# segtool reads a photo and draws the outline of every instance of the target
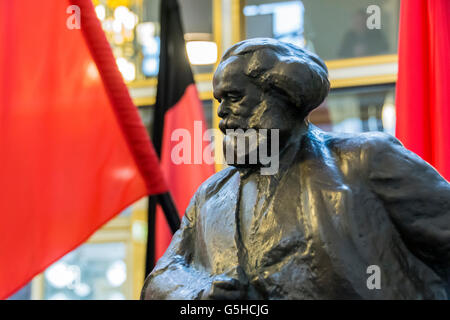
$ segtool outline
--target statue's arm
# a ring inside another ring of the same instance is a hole
[[[383,202],[391,218],[410,249],[415,255],[432,266],[445,278],[450,275],[450,184],[431,166],[414,153],[404,148],[398,140],[390,136],[383,134],[369,142],[361,155],[367,165],[369,185]]]
[[[206,287],[210,281],[207,275],[191,266],[189,261],[195,250],[195,237],[197,202],[197,192],[190,203],[182,220],[180,228],[174,235],[170,244],[164,255],[160,259],[151,274],[146,278],[144,286],[142,290],[141,299],[196,299],[201,293],[201,288]]]

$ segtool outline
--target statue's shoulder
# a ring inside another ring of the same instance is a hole
[[[398,159],[409,157],[414,157],[412,153],[405,149],[399,140],[387,133],[381,132],[349,133],[345,133],[325,132],[315,127],[311,129],[310,140],[316,141],[314,150],[319,154],[327,154],[335,159],[338,164],[345,164],[346,168],[357,170],[364,168],[368,169],[374,166],[379,166],[385,163],[384,158]]]
[[[406,151],[403,147],[402,143],[398,139],[391,135],[387,133],[381,132],[365,132],[358,135],[355,139],[355,144],[358,145],[360,157],[367,160],[380,155],[389,153],[402,153]]]
[[[326,144],[337,153],[356,153],[354,154],[379,152],[385,150],[391,149],[395,147],[402,146],[401,142],[390,134],[382,132],[347,133],[322,132],[323,138]]]
[[[232,177],[233,175],[238,173],[238,170],[234,167],[230,166],[214,174],[202,183],[196,192],[198,197],[203,198],[207,196],[212,193],[214,193],[220,189],[226,181]]]

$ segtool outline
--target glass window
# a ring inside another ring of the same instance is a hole
[[[246,19],[246,32],[247,38],[260,37],[270,37],[304,46],[310,50],[315,52],[325,60],[370,56],[396,53],[397,43],[399,7],[399,0],[297,0],[293,1],[279,0],[248,0],[243,12]]]
[[[312,112],[310,116],[311,122],[316,125],[327,131],[354,133],[368,131],[383,131],[388,133],[394,135],[395,131],[395,106],[394,102],[395,96],[395,89],[394,84],[384,85],[338,89],[332,90],[327,98],[322,105]]]
[[[113,50],[118,66],[126,81],[132,81],[157,76],[159,68],[160,26],[160,0],[93,0],[97,15],[101,21],[103,29]],[[212,41],[212,0],[184,0],[179,2],[182,22],[184,26],[184,32],[191,34],[190,38],[196,40],[204,40],[205,36]],[[194,73],[201,73],[212,72],[213,65],[192,66]],[[197,34],[202,39],[195,39]]]
[[[302,1],[283,1],[264,3],[266,1],[247,1],[248,5],[244,7],[244,15],[246,18],[246,26],[247,38],[264,37],[269,37],[303,46],[305,42],[304,39],[304,7]]]
[[[142,20],[143,16],[142,7],[139,3],[141,1],[131,0],[93,0],[97,16],[102,23],[102,27],[111,46],[116,59],[118,67],[126,81],[132,81],[137,79],[141,76],[140,68],[135,67],[141,63],[141,55],[137,47],[136,32],[136,28],[138,24],[143,22]]]
[[[88,243],[83,245],[66,255],[47,269],[44,274],[44,299],[55,300],[99,300],[123,300],[127,298],[128,294],[128,273],[126,260],[127,254],[127,245],[122,242],[113,242],[111,243]]]
[[[9,300],[29,300],[31,299],[32,283],[33,282],[29,282],[29,283],[19,290],[14,294],[7,299]]]

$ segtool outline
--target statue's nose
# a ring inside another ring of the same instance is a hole
[[[230,109],[222,102],[221,104],[220,102],[217,112],[219,117],[222,118],[226,117],[230,112]]]

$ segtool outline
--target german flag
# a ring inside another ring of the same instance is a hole
[[[178,141],[172,141],[171,136],[175,129],[184,129],[191,133],[191,137],[198,136],[202,137],[207,129],[202,104],[199,98],[186,51],[183,29],[180,17],[179,7],[176,0],[162,0],[160,20],[161,28],[161,36],[160,60],[153,130],[153,142],[156,150],[160,157],[161,166],[177,209],[181,217],[189,203],[190,199],[201,183],[214,173],[214,164],[208,164],[203,161],[194,161],[190,163],[176,164],[171,160],[171,152]],[[154,260],[159,258],[166,250],[172,237],[172,233],[161,210],[158,209],[155,216],[152,209],[152,201],[149,203],[149,236],[147,256],[147,275],[151,270]],[[202,140],[191,142],[191,152],[192,158],[202,158],[203,151],[210,143]],[[202,123],[201,135],[195,133],[195,124]],[[201,148],[197,148],[197,143],[201,143]],[[155,227],[155,233],[151,232]]]

